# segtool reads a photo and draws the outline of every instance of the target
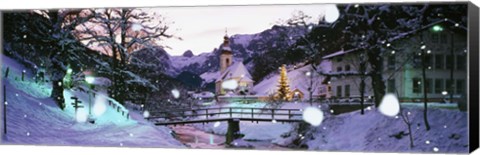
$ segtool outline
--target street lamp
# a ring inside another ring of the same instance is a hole
[[[92,107],[91,92],[92,94],[92,85],[95,80],[95,78],[91,75],[86,75],[85,78],[85,80],[87,83],[89,90],[88,97],[89,95],[89,117],[90,119],[92,115],[91,111]]]
[[[451,36],[450,39],[450,52],[451,60],[450,64],[446,64],[449,65],[450,65],[451,69],[450,70],[450,81],[452,81],[449,87],[450,102],[453,102],[454,83],[453,76],[455,60],[454,57],[455,56],[454,53],[454,34],[452,30],[449,31]],[[440,25],[436,25],[432,27],[432,31],[437,32],[441,32],[445,29]],[[457,23],[456,22],[455,27],[457,27],[460,25]],[[452,26],[451,28],[453,28]]]

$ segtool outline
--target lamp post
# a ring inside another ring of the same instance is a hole
[[[448,64],[446,65],[450,65],[451,69],[450,70],[450,81],[451,81],[449,86],[446,86],[450,88],[448,90],[449,92],[449,101],[452,102],[453,102],[454,88],[454,83],[455,83],[453,79],[455,62],[454,48],[454,35],[453,31],[449,31],[451,36],[450,39],[450,57],[451,61],[450,64]],[[435,32],[441,32],[445,29],[443,27],[439,25],[436,25],[432,27],[432,30]],[[457,24],[454,26],[458,26]]]
[[[305,74],[306,76],[310,78],[310,84],[308,88],[309,96],[309,100],[310,106],[313,106],[313,76],[311,71],[307,71]]]
[[[88,92],[89,100],[89,118],[91,117],[92,113],[91,114],[92,104],[91,97],[92,89],[92,85],[95,80],[95,78],[94,77],[90,75],[86,75],[85,80],[89,89],[89,94]]]

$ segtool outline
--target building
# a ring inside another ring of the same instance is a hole
[[[387,93],[393,93],[397,95],[402,102],[418,102],[423,101],[424,87],[426,87],[427,95],[430,102],[445,102],[452,94],[454,101],[465,97],[466,90],[467,48],[467,37],[466,28],[450,20],[444,20],[432,23],[417,30],[402,34],[385,42],[383,46],[391,50],[383,51],[383,77],[385,84]],[[324,61],[328,61],[332,62],[332,70],[329,74],[334,75],[330,81],[334,98],[342,99],[344,101],[360,97],[360,90],[359,88],[362,75],[359,72],[359,68],[362,61],[362,57],[367,51],[356,49],[339,51],[323,57]],[[364,94],[367,99],[371,98],[373,94],[371,79],[365,76],[366,89]],[[422,66],[425,66],[425,83],[422,79]],[[366,72],[372,71],[370,67],[366,64]],[[421,43],[423,39],[424,44]]]
[[[216,92],[217,95],[224,95],[228,94],[241,95],[250,94],[254,82],[252,79],[252,77],[245,66],[242,62],[233,62],[233,54],[232,50],[229,45],[229,39],[227,35],[224,36],[224,41],[221,47],[220,62],[220,75],[215,82]],[[228,90],[222,87],[223,83],[227,81],[235,81],[238,85],[237,89],[232,90]]]
[[[358,75],[360,70],[361,58],[362,52],[356,49],[349,50],[342,50],[323,57],[324,61],[330,61],[332,69],[327,74],[333,75],[328,82],[331,90],[331,94],[330,98],[337,99],[341,101],[348,101],[355,98],[360,98],[361,95],[360,90],[360,85],[362,76]],[[365,89],[364,97],[369,98],[373,95],[373,91],[371,85],[371,79],[364,75]],[[366,72],[372,70],[366,64]]]

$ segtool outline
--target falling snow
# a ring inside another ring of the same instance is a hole
[[[397,115],[400,111],[400,105],[398,100],[396,96],[392,94],[386,94],[383,98],[381,102],[381,103],[378,108],[381,113],[387,116],[393,117]]]
[[[148,111],[144,111],[143,113],[143,117],[146,118],[147,118],[151,115],[150,114]]]
[[[179,90],[175,89],[174,88],[171,92],[174,98],[177,99],[180,97],[180,93]]]
[[[308,107],[304,110],[303,115],[303,120],[308,123],[312,125],[313,126],[319,126],[323,120],[324,116],[322,111],[319,109],[315,107]]]

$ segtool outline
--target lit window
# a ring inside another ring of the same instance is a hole
[[[421,79],[419,78],[413,78],[412,83],[413,81],[413,93],[421,93]]]

